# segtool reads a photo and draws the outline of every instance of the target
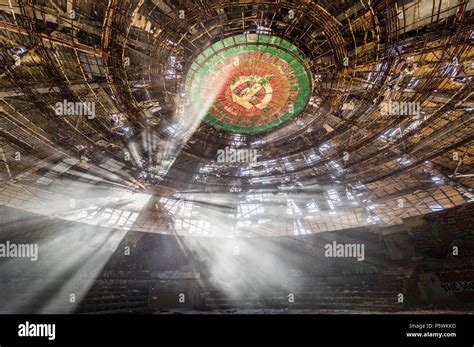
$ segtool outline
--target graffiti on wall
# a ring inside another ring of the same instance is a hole
[[[447,272],[431,272],[421,273],[418,285],[422,299],[428,304],[469,303],[474,302],[474,271],[451,271]]]

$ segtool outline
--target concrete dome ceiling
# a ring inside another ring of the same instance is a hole
[[[2,184],[1,203],[44,214],[40,201],[51,201],[57,215],[66,217],[64,198],[73,198],[78,207],[76,218],[92,219],[107,208],[90,197],[75,193],[114,188],[152,196],[132,226],[142,231],[211,235],[218,233],[257,235],[282,235],[336,230],[367,225],[397,225],[406,217],[460,205],[473,199],[473,126],[472,78],[473,74],[473,3],[464,1],[271,1],[170,1],[146,0],[70,1],[0,1],[0,102],[0,163]],[[218,152],[227,148],[257,151],[257,162],[218,162]],[[33,189],[38,194],[36,199],[27,197]],[[296,89],[291,81],[297,77]]]

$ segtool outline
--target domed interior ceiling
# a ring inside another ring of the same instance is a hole
[[[473,104],[472,95],[474,18],[472,1],[395,1],[375,0],[265,1],[201,0],[13,1],[0,1],[0,170],[2,183],[0,202],[6,205],[56,217],[152,232],[191,235],[290,235],[337,230],[363,226],[382,226],[402,224],[404,218],[464,204],[473,199]]]

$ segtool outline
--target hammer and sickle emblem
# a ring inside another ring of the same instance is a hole
[[[242,76],[235,80],[231,86],[232,98],[234,102],[238,104],[247,109],[254,107],[261,109],[265,108],[271,100],[273,95],[273,91],[272,87],[269,82],[273,75],[268,75],[264,77],[260,76],[250,75],[248,76]],[[249,82],[255,82],[252,86],[247,88],[242,92],[238,94],[235,94],[234,91],[237,87],[244,83],[248,83]],[[254,104],[256,100],[256,95],[263,88],[266,94],[260,103]]]

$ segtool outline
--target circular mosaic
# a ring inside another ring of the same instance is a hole
[[[215,43],[204,51],[196,58],[188,71],[186,79],[186,89],[195,112],[200,115],[205,123],[214,125],[229,132],[252,135],[270,131],[288,122],[300,113],[309,101],[312,88],[312,80],[306,57],[290,42],[278,37],[265,35],[237,35]]]

